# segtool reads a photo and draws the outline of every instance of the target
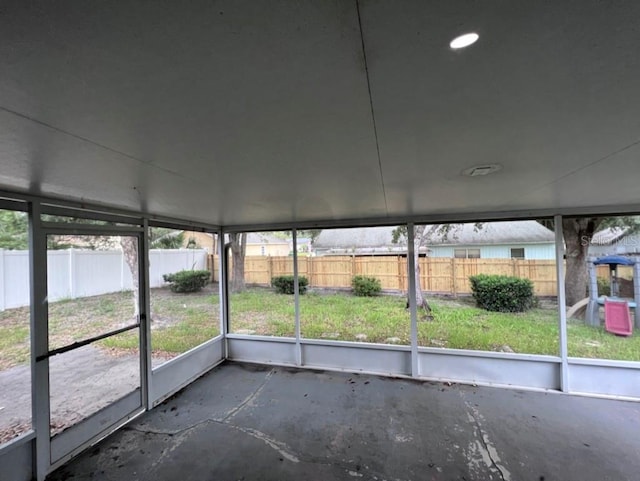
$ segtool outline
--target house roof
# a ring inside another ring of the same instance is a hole
[[[615,227],[604,229],[594,234],[591,240],[591,245],[609,245],[615,242],[620,239],[626,235],[629,229],[625,228]]]
[[[540,243],[553,243],[555,239],[554,232],[533,220],[525,221],[495,222],[479,224],[454,224],[447,233],[438,232],[425,243],[431,245],[474,245],[483,244],[494,245],[499,244]]]
[[[289,240],[280,238],[270,234],[259,232],[253,232],[247,234],[247,245],[252,244],[260,244],[258,245],[267,244],[289,244]]]
[[[406,242],[403,238],[400,243],[394,244],[392,241],[392,233],[395,227],[391,226],[383,227],[360,228],[344,229],[331,229],[323,230],[314,241],[313,247],[316,251],[321,250],[336,254],[343,253],[359,252],[374,253],[385,253],[402,252],[406,251]]]
[[[442,225],[435,225],[431,228],[433,233],[425,243],[426,246],[449,245],[483,245],[537,243],[554,243],[554,233],[535,221],[488,222],[477,226],[473,224],[453,224],[446,233]],[[351,252],[366,253],[383,253],[404,252],[406,248],[406,240],[402,239],[397,245],[392,242],[392,233],[395,227],[385,227],[362,228],[348,229],[331,229],[323,230],[314,243],[314,249],[334,253],[347,253]]]

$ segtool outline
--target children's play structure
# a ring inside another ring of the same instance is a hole
[[[605,306],[605,329],[614,334],[627,336],[632,334],[633,326],[630,309],[634,309],[635,326],[640,329],[640,310],[636,308],[640,303],[640,264],[637,258],[615,255],[589,259],[588,269],[589,273],[589,300],[585,317],[587,325],[600,326],[600,307]],[[634,299],[620,298],[620,287],[618,277],[618,269],[620,265],[633,267],[633,287]],[[608,265],[610,280],[610,296],[599,296],[596,270],[598,265]]]

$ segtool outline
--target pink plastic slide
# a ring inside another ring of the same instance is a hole
[[[611,301],[605,298],[605,329],[609,332],[617,335],[628,336],[632,335],[633,327],[628,303],[625,301]]]

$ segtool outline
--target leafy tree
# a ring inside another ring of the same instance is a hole
[[[566,265],[565,280],[566,304],[570,307],[585,297],[587,288],[588,276],[587,263],[589,246],[595,233],[603,229],[608,228],[623,230],[628,234],[640,231],[640,217],[634,216],[619,216],[615,217],[562,217],[562,229],[565,246]],[[538,222],[553,231],[553,220],[539,220]]]
[[[173,229],[153,227],[155,228],[150,229],[150,247],[156,249],[180,249],[183,245],[184,237],[184,233],[185,232]]]
[[[297,237],[299,238],[304,237],[308,237],[313,242],[322,231],[322,229],[307,229],[303,230],[297,230]],[[285,239],[291,239],[292,237],[291,231],[273,231],[268,233],[276,238]]]
[[[18,250],[24,250],[28,249],[28,221],[27,214],[23,212],[8,210],[0,210],[0,248]],[[80,247],[90,249],[101,249],[112,248],[117,244],[116,237],[107,237],[64,235],[47,236],[47,248],[53,250],[66,249],[72,247]],[[86,219],[77,219],[61,216],[44,215],[43,219],[48,222],[70,223],[71,222],[78,224],[95,224],[97,221]]]
[[[77,236],[57,236],[51,237],[47,240],[49,249],[56,249],[81,246],[85,248],[101,250],[111,249],[119,245],[123,251],[123,255],[132,276],[132,287],[135,315],[138,316],[139,312],[139,285],[138,262],[138,243],[136,237],[126,236],[109,236],[83,235]],[[42,219],[48,222],[69,223],[84,225],[93,225],[100,224],[103,222],[92,219],[78,218],[63,216],[44,215]],[[112,225],[112,222],[108,222],[104,225]]]
[[[188,240],[186,246],[187,248],[192,249],[197,249],[201,248],[198,243],[195,237],[191,236]]]
[[[306,237],[310,238],[312,244],[313,244],[322,231],[322,229],[308,229],[306,230],[298,230],[298,237]]]
[[[24,250],[28,249],[28,228],[27,213],[9,210],[0,210],[0,248],[12,250]]]

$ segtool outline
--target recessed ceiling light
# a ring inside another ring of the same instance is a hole
[[[462,171],[462,175],[473,177],[480,176],[485,176],[496,172],[502,169],[502,165],[498,164],[488,164],[484,165],[479,165],[471,167]]]
[[[453,39],[450,43],[450,47],[453,49],[459,49],[467,47],[475,43],[479,39],[479,35],[473,32],[471,33],[464,34]]]

